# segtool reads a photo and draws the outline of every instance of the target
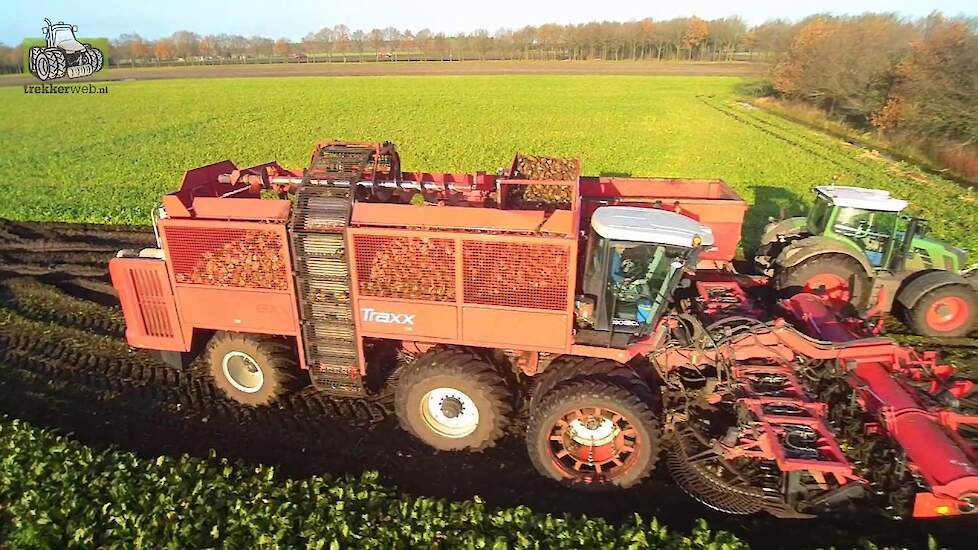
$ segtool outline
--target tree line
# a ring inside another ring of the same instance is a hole
[[[797,24],[792,30],[787,48],[779,53],[772,67],[770,81],[776,92],[787,99],[804,101],[821,109],[830,117],[867,130],[873,130],[901,146],[905,145],[971,181],[978,182],[978,18],[951,18],[935,13],[919,20],[906,20],[891,14],[867,14],[855,17],[813,16]]]

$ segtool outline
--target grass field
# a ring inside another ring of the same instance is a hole
[[[183,170],[230,157],[242,166],[274,159],[292,166],[304,166],[313,143],[320,138],[390,140],[399,143],[406,169],[445,170],[493,170],[507,164],[515,151],[581,157],[585,173],[722,178],[731,183],[748,201],[759,204],[748,219],[748,241],[756,236],[765,219],[783,207],[798,212],[810,199],[810,186],[832,182],[882,187],[900,193],[933,222],[934,233],[966,247],[978,250],[978,195],[950,182],[783,120],[736,100],[739,77],[648,77],[606,76],[464,76],[179,80],[111,83],[108,95],[36,95],[14,87],[0,88],[0,170],[6,176],[0,218],[144,224],[160,194],[177,188]]]

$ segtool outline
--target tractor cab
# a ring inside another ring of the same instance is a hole
[[[714,238],[711,229],[686,216],[660,209],[617,206],[605,206],[594,210],[583,265],[582,293],[578,297],[576,307],[577,341],[622,348],[636,338],[650,333],[668,304],[673,290],[687,268],[695,267],[700,249],[713,246]]]
[[[868,262],[873,268],[894,273],[908,269],[915,270],[934,268],[957,272],[964,267],[965,257],[963,252],[940,241],[926,237],[926,220],[902,214],[907,205],[907,201],[892,197],[888,191],[844,186],[816,186],[816,202],[807,219],[808,230],[815,235],[822,235],[863,252]]]
[[[53,47],[60,48],[67,52],[74,52],[86,50],[86,46],[80,43],[77,39],[74,33],[78,30],[77,26],[60,22],[53,25],[49,20],[45,20],[47,24],[42,30],[46,37],[46,42],[49,47]]]

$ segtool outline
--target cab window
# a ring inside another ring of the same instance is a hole
[[[861,209],[844,207],[840,208],[835,220],[834,229],[838,234],[848,237],[857,243],[865,252],[872,265],[879,267],[883,265],[898,222],[899,214],[895,212],[870,211]]]
[[[616,329],[649,325],[666,300],[671,280],[677,264],[681,266],[684,259],[683,251],[660,245],[637,243],[614,242],[611,246],[611,260],[606,303],[609,308],[609,318]]]

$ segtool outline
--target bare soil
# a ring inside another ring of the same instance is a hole
[[[171,67],[114,68],[88,77],[70,80],[59,80],[51,83],[60,85],[84,83],[91,81],[112,81],[202,78],[317,76],[462,75],[514,75],[523,74],[546,75],[663,75],[686,76],[758,76],[764,72],[763,64],[744,62],[722,62],[550,61],[473,61],[455,62],[433,61],[413,61],[409,62],[289,63],[213,65],[194,65]],[[41,84],[30,74],[0,76],[0,85]]]
[[[527,505],[540,512],[585,514],[630,522],[634,513],[656,518],[677,529],[689,528],[697,517],[705,517],[713,528],[731,531],[758,547],[855,546],[862,537],[887,546],[924,547],[930,532],[944,546],[965,546],[974,532],[974,521],[915,522],[886,520],[873,510],[857,508],[815,520],[777,520],[767,516],[734,517],[715,513],[683,495],[660,468],[642,487],[614,494],[585,494],[568,491],[543,479],[533,470],[520,437],[513,432],[499,446],[479,454],[434,452],[399,429],[386,401],[367,402],[327,397],[308,387],[269,408],[248,410],[220,396],[198,363],[180,371],[162,364],[152,352],[131,350],[124,341],[124,324],[105,269],[117,249],[153,246],[154,238],[149,228],[7,222],[0,220],[0,413],[66,434],[95,447],[115,446],[147,456],[187,454],[205,457],[211,448],[220,455],[251,463],[273,464],[292,477],[378,470],[384,481],[409,494],[458,499],[480,496],[493,506]],[[948,351],[965,361],[975,362],[978,340],[960,339]]]

